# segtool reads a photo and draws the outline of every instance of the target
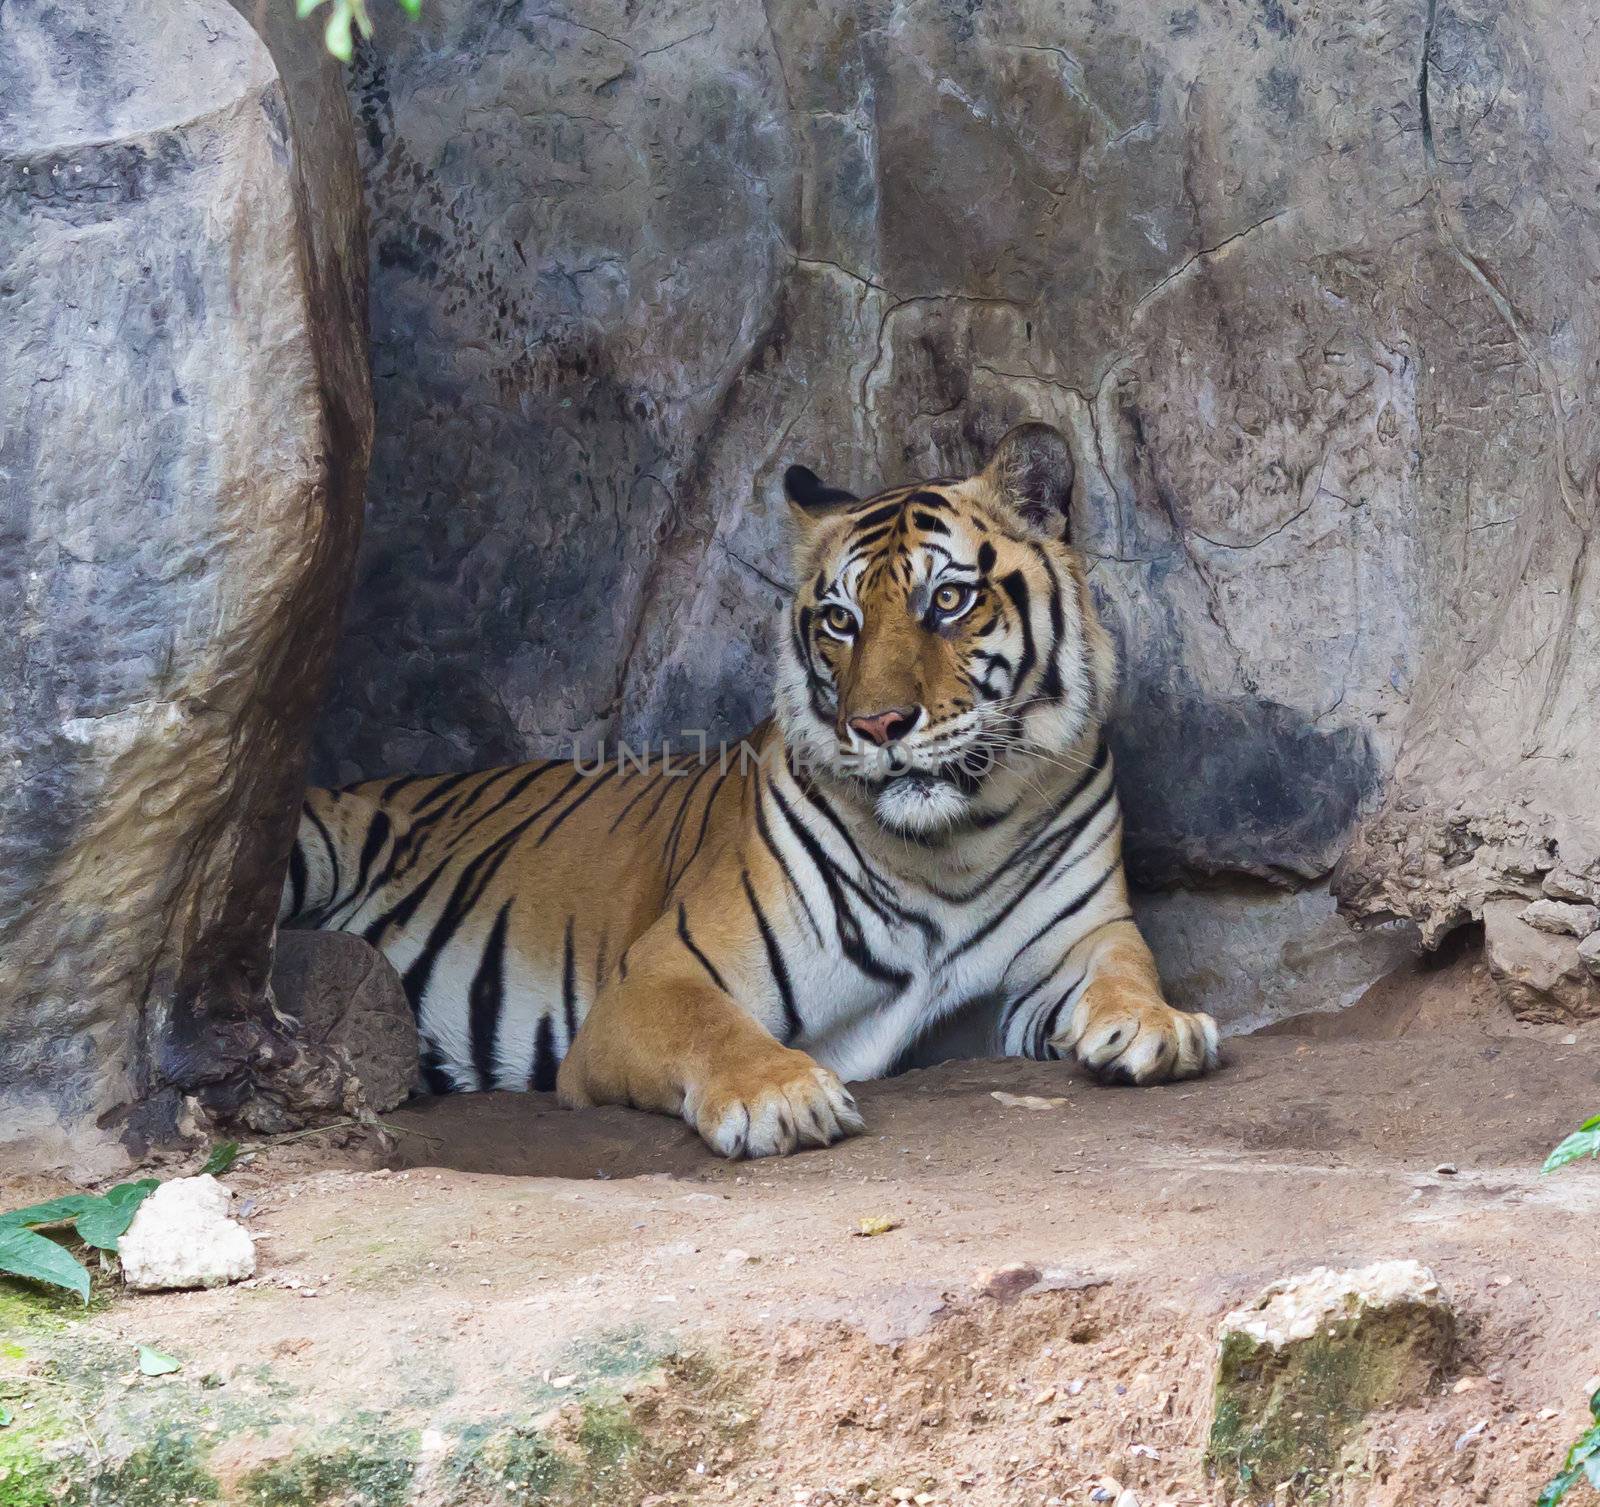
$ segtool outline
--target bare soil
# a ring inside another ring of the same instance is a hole
[[[1516,1031],[1494,1018],[1392,1034],[1391,1008],[1347,1020],[1371,1039],[1252,1038],[1230,1044],[1225,1070],[1203,1082],[1140,1090],[1096,1087],[1059,1065],[957,1062],[861,1088],[869,1134],[845,1145],[780,1161],[726,1165],[676,1123],[617,1110],[564,1113],[546,1096],[493,1094],[422,1104],[392,1115],[397,1149],[306,1140],[267,1151],[231,1175],[263,1254],[255,1286],[118,1300],[85,1321],[104,1339],[158,1345],[217,1388],[286,1388],[319,1417],[360,1410],[420,1439],[414,1498],[466,1504],[538,1499],[507,1481],[446,1486],[437,1464],[471,1418],[505,1417],[513,1398],[540,1412],[540,1427],[580,1427],[578,1399],[611,1376],[650,1444],[597,1500],[620,1503],[916,1502],[1004,1507],[1111,1500],[1131,1489],[1143,1507],[1252,1500],[1209,1476],[1204,1460],[1217,1320],[1273,1280],[1310,1268],[1412,1256],[1432,1266],[1461,1317],[1462,1354],[1437,1396],[1373,1420],[1361,1462],[1334,1500],[1380,1507],[1529,1504],[1587,1418],[1582,1403],[1600,1366],[1600,1166],[1540,1178],[1543,1155],[1600,1096],[1598,1043]],[[212,1459],[224,1485],[288,1447],[271,1432],[231,1436]],[[1014,1261],[1039,1269],[1041,1287],[1021,1298],[987,1290],[985,1274]],[[1066,1101],[1037,1107],[1003,1103],[995,1094]],[[891,1221],[886,1234],[859,1235],[862,1220]],[[1463,975],[1414,989],[1463,989]]]

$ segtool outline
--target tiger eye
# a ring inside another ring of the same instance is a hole
[[[824,619],[827,626],[834,632],[842,636],[854,635],[855,621],[853,614],[846,608],[836,605],[831,605],[825,610]]]
[[[957,611],[966,604],[969,588],[961,585],[948,584],[939,588],[934,597],[934,605],[940,612],[949,613]]]

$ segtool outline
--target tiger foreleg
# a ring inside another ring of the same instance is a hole
[[[682,1117],[718,1154],[732,1158],[787,1154],[798,1147],[827,1145],[865,1128],[853,1099],[836,1075],[802,1052],[783,1046],[729,996],[698,980],[672,978],[651,982],[637,967],[627,981],[614,981],[592,1005],[558,1074],[557,1094],[564,1106],[620,1104]]]
[[[1027,1054],[1071,1057],[1103,1080],[1143,1085],[1197,1076],[1217,1066],[1219,1034],[1215,1021],[1206,1013],[1178,1011],[1164,1000],[1156,966],[1148,948],[1131,920],[1104,928],[1064,960],[1043,995],[1050,1013],[1040,1019],[1030,1039],[1044,1050]],[[1026,1051],[1029,1041],[1018,1043]]]

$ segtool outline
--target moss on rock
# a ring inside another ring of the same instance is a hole
[[[1218,1361],[1213,1417],[1206,1456],[1213,1467],[1252,1492],[1286,1487],[1303,1503],[1324,1500],[1329,1477],[1345,1464],[1370,1412],[1419,1398],[1445,1367],[1454,1339],[1454,1318],[1429,1275],[1418,1276],[1411,1290],[1392,1284],[1376,1293],[1362,1285],[1376,1267],[1353,1273],[1318,1272],[1268,1291],[1254,1308],[1230,1315],[1225,1322]]]
[[[239,1498],[250,1507],[358,1507],[402,1507],[409,1501],[417,1465],[411,1453],[339,1445],[330,1447],[309,1447],[246,1475],[239,1484]]]
[[[204,1454],[190,1434],[180,1431],[164,1431],[117,1463],[99,1469],[85,1481],[72,1485],[60,1500],[68,1507],[205,1507],[220,1500],[220,1484],[205,1466]]]

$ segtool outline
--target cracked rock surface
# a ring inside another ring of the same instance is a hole
[[[1008,423],[1032,414],[1074,435],[1080,466],[1073,527],[1123,651],[1127,693],[1117,742],[1135,875],[1160,888],[1224,885],[1236,909],[1286,886],[1339,897],[1349,914],[1392,924],[1377,972],[1508,895],[1594,899],[1600,859],[1590,764],[1600,649],[1589,541],[1595,515],[1596,197],[1593,39],[1556,0],[1379,0],[1339,8],[1150,6],[1136,0],[840,5],[673,0],[494,10],[443,0],[418,25],[388,24],[352,75],[373,224],[374,358],[381,421],[360,579],[316,751],[321,778],[460,767],[568,750],[576,738],[739,732],[765,713],[774,624],[788,574],[777,475],[796,459],[853,488],[967,469]],[[1284,958],[1317,950],[1318,907],[1293,901],[1257,935]],[[1305,985],[1330,1000],[1352,986],[1339,970]]]

